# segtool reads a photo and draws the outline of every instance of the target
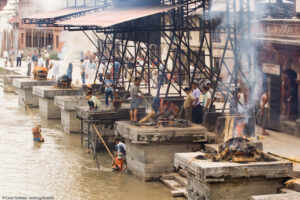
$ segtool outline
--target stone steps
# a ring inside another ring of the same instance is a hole
[[[281,124],[281,131],[285,133],[292,134],[290,135],[295,135],[296,125],[296,123],[295,122],[287,121],[282,121]]]
[[[171,189],[171,195],[174,197],[186,197],[187,199],[187,191],[186,186],[187,188],[188,181],[186,177],[187,173],[185,170],[181,170],[177,173],[163,174],[160,179],[165,185]]]

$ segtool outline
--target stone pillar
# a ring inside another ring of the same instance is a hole
[[[298,72],[298,79],[296,80],[298,87],[298,119],[296,121],[296,125],[295,134],[296,136],[300,136],[300,77],[299,79],[300,74]]]

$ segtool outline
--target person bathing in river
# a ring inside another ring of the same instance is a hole
[[[33,136],[33,140],[37,142],[44,142],[44,138],[42,137],[41,132],[40,126],[37,126],[33,128],[32,131]]]
[[[113,161],[113,165],[112,163],[113,169],[114,169],[122,171],[123,167],[123,165],[124,163],[127,169],[126,154],[126,147],[124,143],[119,140],[121,139],[117,138],[115,140],[116,145],[115,146],[116,152],[116,156]]]
[[[93,92],[89,91],[86,96],[87,101],[88,99],[88,103],[90,110],[96,111],[94,110],[97,110],[100,106],[100,102],[96,96],[92,95],[92,93]]]

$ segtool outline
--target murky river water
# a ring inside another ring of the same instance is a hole
[[[37,108],[32,110],[36,119],[42,126],[43,134],[46,140],[45,144],[33,143],[32,138],[31,130],[33,123],[30,117],[24,108],[18,106],[16,95],[8,94],[3,94],[1,87],[0,89],[0,199],[4,196],[43,197],[53,197],[60,200],[76,199],[93,200],[101,199],[126,200],[162,200],[173,199],[170,195],[168,189],[162,184],[158,182],[154,182],[146,183],[129,174],[124,173],[110,172],[110,166],[111,162],[108,155],[104,153],[99,155],[100,163],[102,166],[102,170],[98,170],[91,154],[87,153],[85,148],[81,147],[80,140],[80,135],[67,135],[60,130],[60,125],[59,121],[47,120],[43,120],[39,117]]]

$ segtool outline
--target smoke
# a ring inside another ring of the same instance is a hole
[[[249,30],[246,23],[239,18],[240,12],[240,1],[236,0],[236,6],[237,18],[234,18],[232,12],[230,13],[231,17],[231,25],[235,21],[237,24],[237,31],[239,32],[244,31],[245,35],[244,39],[238,36],[238,42],[235,44],[238,51],[238,64],[240,68],[240,73],[239,71],[238,76],[239,88],[247,90],[243,93],[248,96],[248,99],[244,99],[247,101],[242,103],[248,103],[243,111],[245,116],[252,116],[257,102],[260,100],[262,91],[261,82],[264,78],[263,74],[260,69],[258,61],[257,43],[254,40],[258,33],[262,36],[266,34],[257,26],[253,26],[259,22],[254,20],[258,14],[255,8],[255,0],[250,0],[250,4],[251,18],[250,22],[251,24],[251,29]],[[209,20],[212,20],[218,24],[214,31],[217,32],[221,30],[226,30],[227,19],[225,14],[226,12],[226,0],[213,0],[212,5],[211,11],[209,14]],[[229,73],[233,73],[234,65],[234,59],[229,59],[235,55],[229,50],[227,50],[224,61],[229,69]],[[219,33],[221,40],[221,42],[224,46],[226,37],[229,35],[227,33]],[[229,76],[228,70],[223,63],[221,74]],[[247,31],[251,32],[250,33],[251,38],[249,41]],[[227,81],[223,82],[225,84],[229,84],[230,76]],[[230,43],[227,49],[231,49],[231,45]],[[222,88],[220,84],[219,86],[220,90]],[[223,52],[219,53],[220,57]],[[248,122],[248,119],[245,120]]]
[[[81,58],[83,58],[85,53],[88,52],[96,52],[97,50],[83,32],[70,32],[64,31],[60,36],[60,41],[64,43],[61,53],[59,55],[60,60],[62,61],[61,64],[61,68],[60,73],[62,74],[66,73],[68,65],[69,62],[73,63],[73,74],[80,74],[79,71],[79,62]],[[86,32],[93,41],[96,42],[96,38],[95,37],[92,33],[88,32]],[[79,79],[79,77],[76,78]]]
[[[66,1],[64,0],[33,0],[31,7],[34,7],[34,9],[39,9],[37,10],[43,12],[47,11],[51,11],[61,9],[66,7]]]

